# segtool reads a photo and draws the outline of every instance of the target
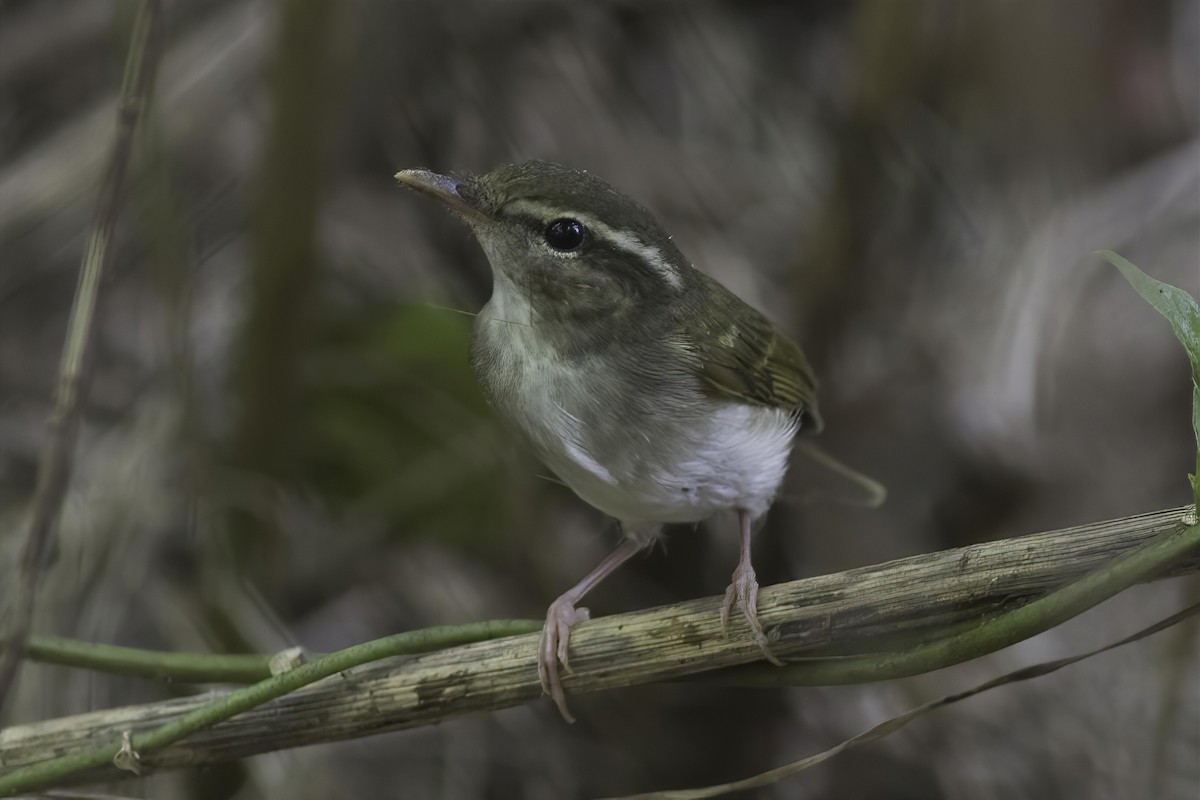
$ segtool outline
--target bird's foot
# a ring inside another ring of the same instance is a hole
[[[753,567],[747,562],[741,562],[734,571],[731,583],[727,590],[720,610],[723,635],[728,636],[728,625],[731,608],[736,604],[743,614],[749,624],[751,631],[765,658],[775,666],[783,666],[784,662],[773,653],[767,636],[758,618],[757,601],[759,587]]]
[[[571,628],[577,623],[589,619],[590,614],[587,608],[576,608],[571,598],[564,594],[548,607],[545,624],[538,645],[538,671],[543,693],[550,695],[564,719],[570,724],[575,721],[568,709],[558,670],[559,662],[570,673],[568,646]]]

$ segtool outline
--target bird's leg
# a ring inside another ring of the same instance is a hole
[[[757,598],[759,587],[751,561],[751,519],[749,513],[739,508],[737,512],[740,526],[741,546],[740,560],[733,574],[731,583],[727,590],[720,610],[723,633],[728,637],[728,623],[730,611],[735,602],[744,615],[759,646],[766,659],[777,666],[783,666],[783,662],[772,652],[766,635],[758,619],[757,606]]]
[[[586,576],[573,587],[552,602],[547,611],[545,624],[539,641],[538,652],[538,672],[543,692],[551,696],[563,717],[568,723],[575,722],[567,707],[558,671],[559,662],[570,672],[568,646],[571,627],[578,622],[589,619],[589,611],[585,608],[577,608],[576,604],[597,584],[646,546],[646,541],[627,537],[615,550],[606,557]]]

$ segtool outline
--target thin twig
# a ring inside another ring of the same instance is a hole
[[[69,320],[53,410],[48,420],[46,440],[40,462],[30,521],[21,558],[21,576],[14,586],[4,650],[0,655],[0,705],[1,709],[18,671],[31,628],[39,577],[60,513],[70,476],[79,415],[87,389],[88,367],[100,282],[111,259],[111,244],[119,212],[137,125],[152,88],[162,41],[162,0],[144,0],[134,25],[117,110],[116,136],[109,165],[101,187]]]

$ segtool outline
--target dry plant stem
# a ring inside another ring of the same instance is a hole
[[[234,695],[208,695],[79,715],[0,731],[0,765],[16,769],[0,777],[0,793],[54,784],[110,778],[119,773],[106,765],[123,731],[132,731],[144,772],[214,763],[270,751],[437,722],[469,712],[513,706],[539,696],[535,657],[538,635],[531,634],[463,646],[367,667],[349,675],[295,692],[192,735],[183,743],[150,750],[152,740],[184,719],[214,719],[212,709]],[[1009,612],[1097,569],[1125,571],[1120,581],[1108,586],[1108,597],[1132,581],[1149,578],[1169,562],[1171,575],[1197,569],[1196,527],[1181,531],[1186,508],[930,554],[766,588],[760,593],[760,620],[780,637],[771,643],[778,655],[792,656],[820,645],[823,655],[884,649],[899,636],[937,639],[948,627]],[[757,645],[748,635],[721,636],[718,597],[584,622],[573,632],[572,674],[563,676],[566,687],[577,694],[662,680],[753,662],[762,657]],[[1136,551],[1134,570],[1113,561]],[[882,666],[869,680],[892,678]],[[97,752],[95,741],[113,742]],[[51,751],[65,758],[43,761]],[[1084,585],[1106,584],[1094,576]]]
[[[973,629],[903,651],[856,656],[830,660],[794,663],[779,669],[764,669],[760,664],[727,670],[723,676],[736,685],[760,686],[834,685],[870,682],[882,676],[894,678],[920,674],[975,658],[1011,645],[1061,624],[1129,587],[1154,577],[1158,571],[1181,557],[1200,550],[1200,526],[1181,527],[1178,531],[1119,558],[1105,568],[1086,575],[1061,589],[1003,615],[983,619]]]
[[[240,690],[226,694],[150,732],[138,735],[133,742],[134,750],[161,748],[190,734],[319,680],[368,662],[391,656],[428,651],[464,643],[505,637],[540,629],[542,623],[518,620],[487,622],[447,628],[433,628],[399,634],[352,647],[320,658]],[[0,775],[0,793],[31,790],[45,785],[48,779],[59,778],[77,771],[109,764],[122,748],[119,743],[68,756],[40,762],[22,770]]]
[[[138,121],[149,96],[161,48],[162,0],[143,0],[134,25],[117,109],[118,123],[111,158],[101,188],[69,320],[53,410],[48,421],[45,446],[41,456],[30,520],[21,559],[21,575],[13,585],[5,647],[0,657],[0,709],[18,672],[30,631],[39,577],[52,535],[58,520],[71,471],[71,458],[80,410],[86,392],[90,349],[100,282],[111,259],[110,245],[121,206],[122,194]]]

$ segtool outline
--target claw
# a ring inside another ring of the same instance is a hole
[[[633,538],[627,538],[589,574],[574,587],[555,600],[547,610],[546,619],[538,644],[537,665],[539,680],[544,694],[550,695],[564,719],[570,723],[575,721],[568,709],[558,670],[559,663],[571,673],[568,648],[571,629],[576,623],[588,620],[590,616],[588,609],[575,606],[592,587],[635,554],[644,548],[646,542]]]
[[[570,673],[568,644],[572,625],[590,618],[587,608],[575,608],[570,597],[564,595],[553,602],[548,609],[545,624],[539,641],[538,654],[538,673],[543,692],[552,698],[564,719],[570,723],[575,721],[568,709],[558,670],[559,662]]]
[[[769,640],[758,618],[757,601],[759,586],[750,558],[750,545],[751,521],[749,515],[739,510],[739,519],[741,531],[741,557],[732,577],[731,584],[727,589],[720,610],[723,636],[728,637],[728,622],[731,608],[735,603],[742,612],[750,627],[751,631],[765,658],[771,663],[777,666],[783,666],[784,662],[775,655],[770,646]]]
[[[728,638],[728,620],[731,608],[735,603],[749,624],[751,631],[765,658],[775,666],[783,666],[784,662],[775,655],[770,646],[769,640],[758,618],[757,601],[759,587],[753,567],[748,562],[739,564],[733,575],[731,585],[727,588],[721,608],[722,632]]]
[[[731,608],[736,598],[735,591],[735,587],[732,582],[727,589],[720,610],[721,627],[723,637],[729,638],[728,626],[730,613]]]

